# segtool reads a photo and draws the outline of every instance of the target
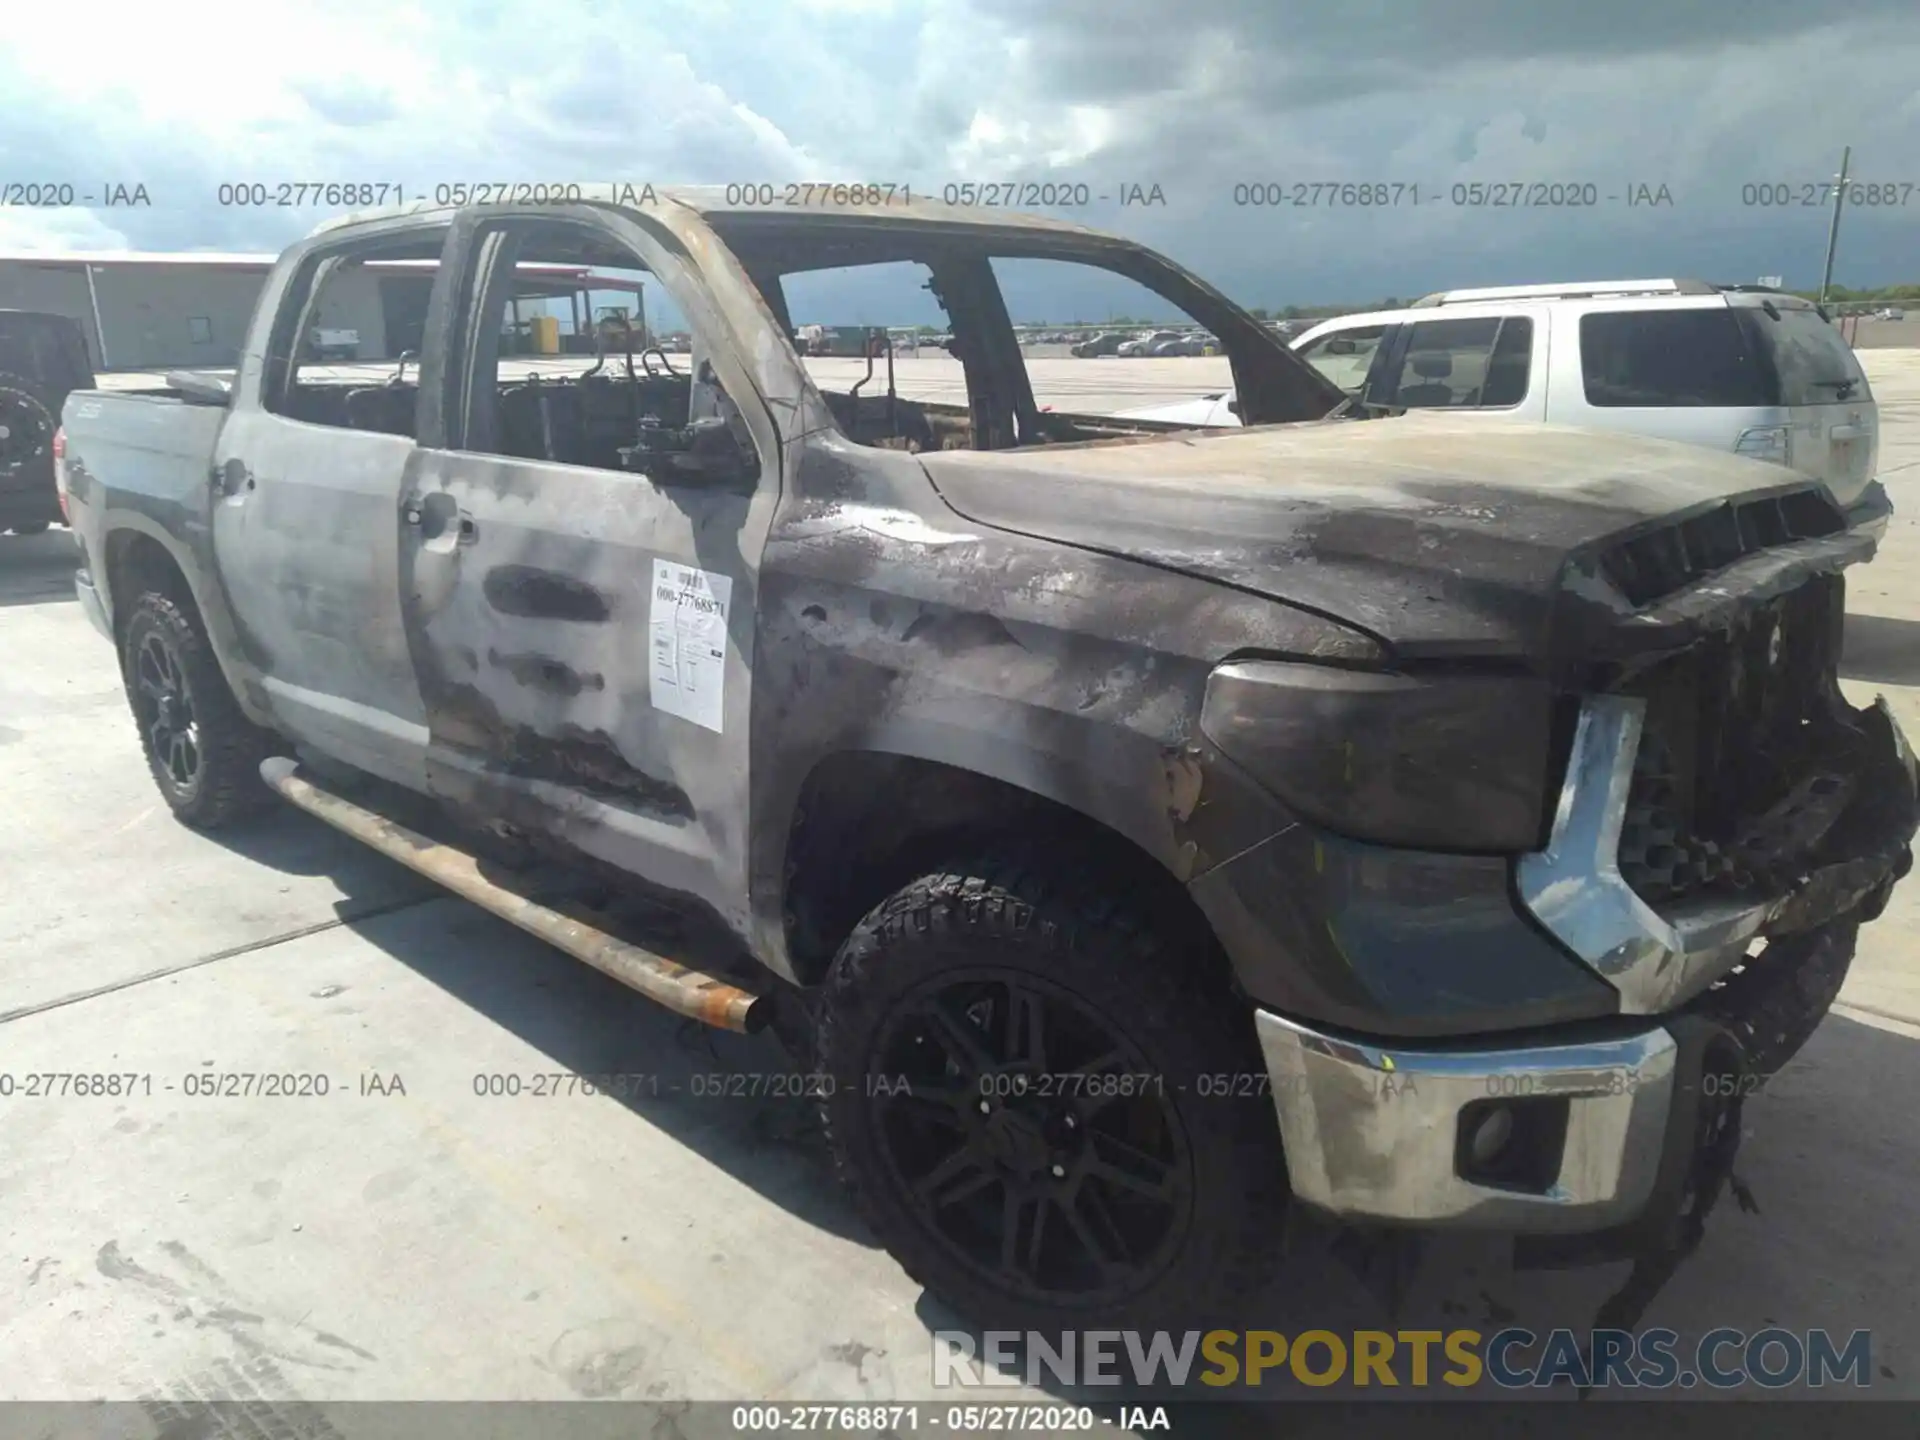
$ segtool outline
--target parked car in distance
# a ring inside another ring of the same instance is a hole
[[[92,390],[95,380],[85,339],[76,322],[66,316],[25,310],[0,310],[0,531],[34,535],[65,519],[56,485],[55,456],[60,443],[59,418],[66,397],[75,390]]]
[[[1690,443],[1780,464],[1826,483],[1854,525],[1884,534],[1892,508],[1877,474],[1880,417],[1867,379],[1849,345],[1812,302],[1784,293],[1719,287],[1692,280],[1663,279],[1459,290],[1432,295],[1404,309],[1348,315],[1320,323],[1291,341],[1294,351],[1356,399],[1384,408],[1439,409],[1488,423],[1541,422],[1636,433]],[[1127,417],[1190,424],[1234,424],[1216,399],[1202,399],[1121,412]]]
[[[1075,344],[1072,350],[1073,356],[1080,358],[1092,358],[1109,357],[1118,354],[1127,337],[1122,332],[1104,332]]]
[[[1904,309],[1897,307],[1888,307],[1878,311],[1878,318],[1883,320],[1896,321],[1905,320]]]
[[[1148,357],[1156,353],[1156,347],[1182,339],[1180,332],[1168,330],[1161,330],[1128,339],[1120,345],[1117,354],[1124,358]]]

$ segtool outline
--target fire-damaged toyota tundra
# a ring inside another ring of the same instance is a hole
[[[1846,567],[1872,555],[1819,483],[1688,445],[1544,427],[1491,430],[1432,414],[1360,414],[1251,315],[1158,254],[1072,225],[852,193],[808,210],[727,208],[710,192],[587,190],[565,205],[404,210],[329,224],[287,252],[265,288],[237,376],[171,375],[165,394],[76,393],[65,405],[62,481],[83,555],[78,595],[115,647],[154,780],[184,822],[214,827],[279,794],[688,1016],[802,1045],[834,1161],[879,1236],[913,1276],[972,1315],[1028,1325],[1166,1324],[1223,1313],[1268,1275],[1288,1213],[1331,1215],[1363,1232],[1508,1231],[1545,1257],[1682,1254],[1729,1172],[1742,1098],[1793,1055],[1827,1011],[1867,923],[1911,864],[1916,763],[1884,704],[1855,709],[1837,688]],[[1223,342],[1247,429],[1209,433],[1042,409],[1023,365],[999,276],[1023,259],[1086,267],[1141,283]],[[794,349],[789,285],[817,270],[915,265],[950,324],[965,403],[910,399],[883,344],[847,393],[824,391]],[[639,274],[685,316],[691,355],[526,353],[518,306],[585,272]],[[607,897],[643,891],[722,937],[703,949],[636,932]],[[323,364],[302,339],[323,322],[387,338],[385,370]],[[541,889],[559,857],[592,887]]]

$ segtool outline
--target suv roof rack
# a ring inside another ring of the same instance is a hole
[[[1728,287],[1718,287],[1696,279],[1666,278],[1489,287],[1435,292],[1412,302],[1411,307],[1433,307],[1451,304],[1496,302],[1510,300],[1610,297],[1649,294],[1694,295],[1713,295]]]

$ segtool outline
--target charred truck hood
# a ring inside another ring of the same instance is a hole
[[[1757,462],[1678,443],[1547,426],[1487,427],[1428,412],[1379,421],[1333,421],[997,453],[953,451],[920,456],[944,502],[972,522],[1192,574],[1321,614],[1371,633],[1401,662],[1464,660],[1504,662],[1573,688],[1594,663],[1641,660],[1685,646],[1754,605],[1873,555],[1874,540],[1852,531],[1824,487]]]

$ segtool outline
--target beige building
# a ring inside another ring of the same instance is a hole
[[[278,256],[272,254],[0,251],[0,309],[36,310],[67,316],[80,325],[96,368],[103,371],[235,367],[256,300]],[[358,359],[386,359],[420,348],[431,281],[431,263],[374,262],[327,285],[314,329],[352,334]],[[616,291],[631,305],[637,283],[629,277],[593,273],[581,267],[529,263],[521,268],[559,314],[562,334],[582,332],[590,322],[596,292]]]
[[[31,252],[0,252],[0,308],[43,311],[64,315],[80,324],[96,367],[104,370],[234,366],[255,301],[276,257],[254,254]]]

